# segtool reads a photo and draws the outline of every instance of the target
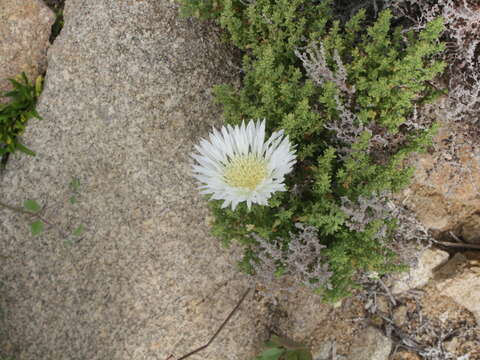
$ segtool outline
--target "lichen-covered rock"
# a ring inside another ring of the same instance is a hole
[[[347,358],[347,360],[388,360],[392,347],[392,340],[383,335],[379,330],[373,327],[369,327],[362,331],[352,344],[350,353]]]
[[[55,20],[55,16],[51,10],[40,0],[0,0],[0,92],[10,89],[10,84],[6,79],[15,77],[23,71],[30,79],[34,79],[40,74],[45,71],[46,65],[47,49],[49,45],[49,39],[51,31],[51,27]]]
[[[433,276],[434,270],[448,261],[449,255],[447,252],[436,248],[430,248],[425,250],[419,259],[418,263],[409,270],[409,272],[392,275],[390,282],[392,293],[396,295],[414,288],[418,288],[424,286]]]
[[[412,184],[405,190],[403,195],[404,201],[416,214],[419,220],[428,228],[437,232],[453,231],[464,237],[464,241],[476,243],[480,242],[480,229],[478,222],[480,211],[480,148],[476,142],[468,141],[466,135],[462,134],[463,129],[459,125],[448,123],[443,125],[435,139],[435,152],[417,155],[412,164],[416,169]]]
[[[474,315],[478,324],[480,325],[480,256],[475,253],[467,253],[466,255],[458,253],[443,267],[439,271],[435,278],[435,286],[443,295],[451,297],[456,303],[464,307]]]

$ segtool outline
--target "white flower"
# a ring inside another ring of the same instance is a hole
[[[223,208],[230,205],[234,211],[240,202],[246,202],[249,210],[252,203],[266,205],[273,192],[286,190],[283,182],[285,175],[292,171],[295,161],[295,152],[283,130],[273,133],[265,143],[265,120],[255,122],[251,119],[246,127],[243,121],[241,125],[222,127],[221,131],[214,129],[208,140],[202,139],[199,145],[194,146],[198,153],[191,154],[198,164],[193,165],[194,177],[201,182],[201,194],[211,194],[213,200],[224,200]]]

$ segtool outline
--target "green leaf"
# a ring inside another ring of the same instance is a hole
[[[77,200],[75,196],[71,196],[69,199],[69,201],[72,205],[73,204],[77,203]]]
[[[311,352],[305,349],[300,349],[302,350],[297,350],[298,358],[300,360],[313,360],[313,356],[312,356]]]
[[[35,213],[41,210],[41,206],[34,200],[25,200],[23,205],[26,210],[29,211],[33,213]]]
[[[70,186],[73,191],[77,191],[79,189],[80,185],[80,180],[77,178],[73,178],[71,182],[70,181]]]
[[[43,85],[43,78],[42,76],[38,76],[35,81],[35,96],[38,97],[39,97],[42,91]]]
[[[44,228],[44,223],[40,220],[36,220],[38,221],[33,222],[30,226],[32,236],[34,236],[38,235],[43,232]]]
[[[310,352],[310,351],[303,349],[300,349],[296,350],[289,350],[285,353],[284,358],[286,360],[312,360],[313,358]]]
[[[272,349],[268,349],[262,352],[257,359],[260,360],[278,360],[285,350],[284,349],[276,348],[270,348]]]
[[[19,143],[17,143],[16,146],[18,149],[19,150],[23,152],[28,155],[34,156],[37,154],[23,145]]]
[[[85,228],[82,224],[80,225],[73,231],[72,235],[78,237],[82,235],[85,230]]]
[[[35,110],[31,110],[33,111],[31,112],[30,117],[32,117],[36,118],[40,120],[44,120],[43,119],[39,114],[37,111],[38,110],[33,109]]]
[[[287,351],[285,354],[284,359],[287,360],[300,360],[299,356],[297,351]]]

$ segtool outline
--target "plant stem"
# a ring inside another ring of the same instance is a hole
[[[43,217],[40,214],[43,209],[38,212],[34,213],[19,207],[12,206],[1,201],[0,202],[0,206],[16,213],[30,216],[36,218],[52,228],[55,228],[59,233],[62,237],[66,238],[68,237],[59,227],[47,220]]]
[[[12,206],[2,202],[1,200],[0,202],[0,207],[2,207],[17,213],[33,216],[36,213],[33,213],[23,209],[24,208]]]
[[[237,304],[217,330],[215,333],[206,344],[202,346],[175,360],[182,360],[204,349],[209,346],[218,335],[241,305],[248,294],[252,288],[248,288],[245,292],[242,297]],[[167,359],[168,360],[174,358],[171,354]]]

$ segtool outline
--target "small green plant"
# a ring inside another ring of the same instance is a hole
[[[36,200],[28,199],[23,202],[23,207],[18,207],[7,204],[0,201],[0,207],[4,208],[22,215],[26,215],[31,219],[29,227],[32,236],[37,236],[43,233],[47,229],[51,228],[56,230],[62,237],[65,245],[71,245],[80,240],[86,229],[83,224],[78,225],[72,230],[65,232],[57,225],[45,218],[43,214],[45,209]],[[77,203],[79,194],[80,182],[78,178],[74,178],[70,183],[71,196],[69,198],[69,203],[73,205]]]
[[[265,345],[265,349],[254,360],[312,360],[313,358],[310,350],[306,346],[292,341],[288,339],[273,335],[269,341]]]
[[[10,98],[10,101],[4,104],[0,104],[0,155],[2,158],[2,165],[5,165],[8,154],[12,153],[18,150],[30,155],[35,155],[35,153],[19,142],[19,138],[23,133],[29,119],[33,118],[42,119],[36,110],[37,100],[42,90],[42,77],[38,77],[34,83],[31,84],[24,72],[16,79],[9,79],[14,89],[1,95],[0,97]]]

